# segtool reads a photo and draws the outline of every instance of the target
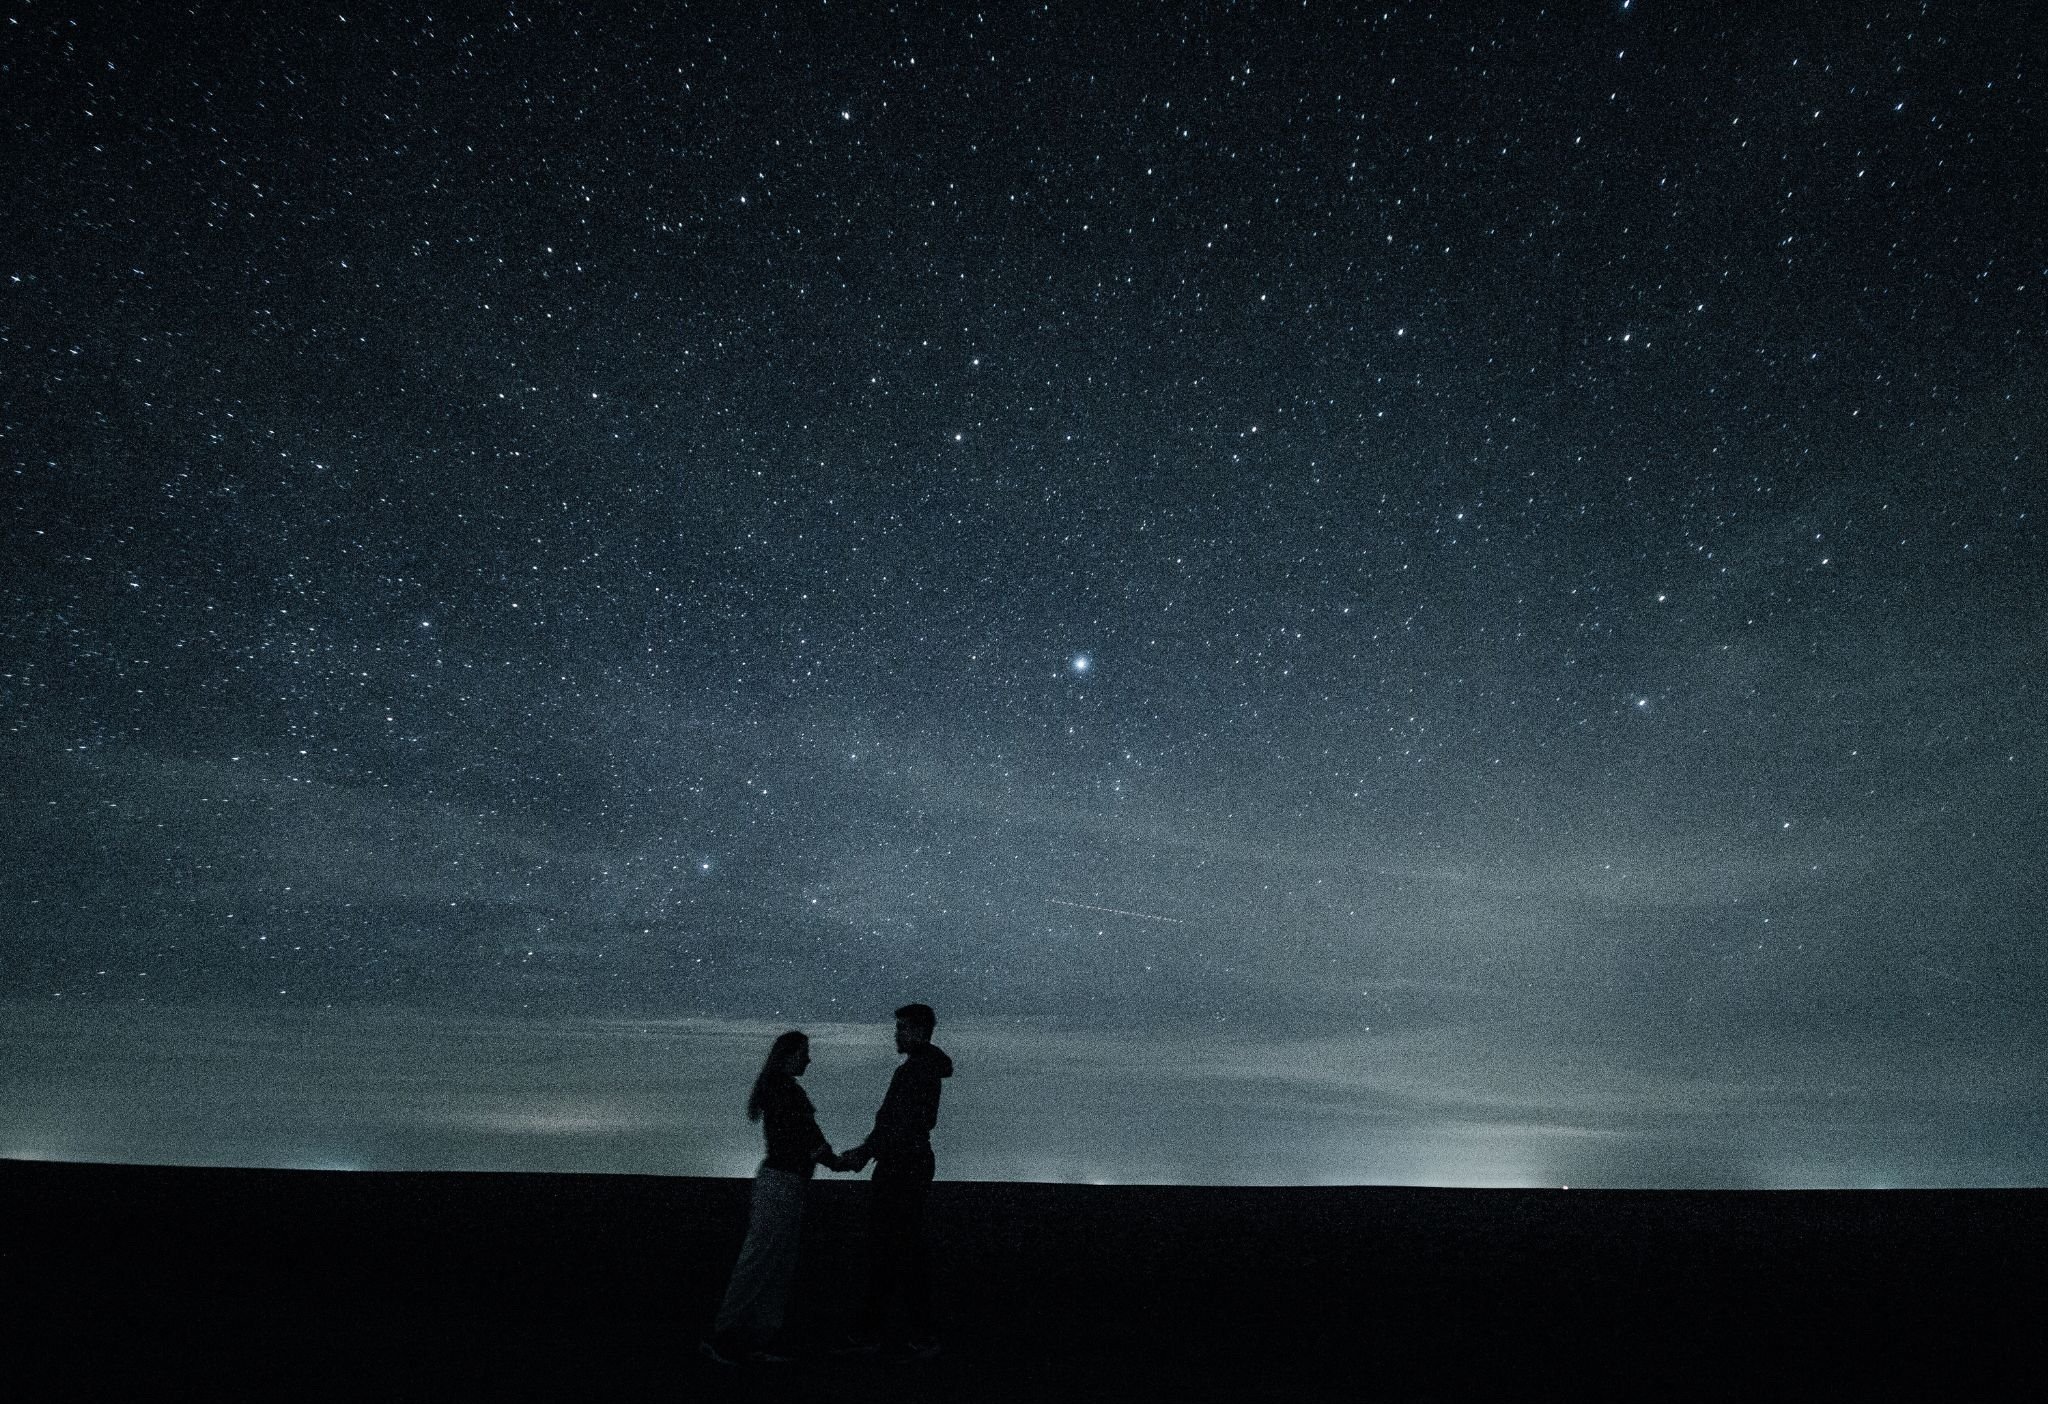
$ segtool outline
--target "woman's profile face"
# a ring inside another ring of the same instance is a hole
[[[792,1077],[801,1077],[809,1065],[811,1059],[807,1042],[797,1046],[788,1056],[785,1066]]]

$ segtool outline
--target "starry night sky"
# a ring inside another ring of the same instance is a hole
[[[776,1028],[814,1029],[813,1095],[835,1140],[857,1137],[889,1072],[889,1010],[926,999],[959,1066],[937,1141],[944,1176],[1723,1185],[2048,1183],[2043,464],[2048,270],[2038,39],[1994,7],[1844,6],[1733,23],[1703,6],[1470,7],[665,5],[388,8],[83,7],[14,2],[0,10],[0,532],[0,848],[0,1154],[229,1162],[748,1172],[757,1149],[735,1105]]]

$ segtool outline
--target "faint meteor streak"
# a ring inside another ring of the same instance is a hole
[[[1911,963],[1917,968],[1940,979],[1978,989],[1984,988],[1979,982],[1972,980],[1925,960],[1916,960]]]
[[[1111,914],[1167,924],[1187,924],[1183,919],[1057,899],[1046,899],[1049,904],[1089,911]]]

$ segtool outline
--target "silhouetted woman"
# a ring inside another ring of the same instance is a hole
[[[705,1352],[720,1361],[781,1359],[769,1347],[780,1328],[795,1270],[806,1187],[819,1162],[839,1169],[839,1161],[818,1127],[812,1103],[797,1082],[810,1063],[807,1035],[794,1030],[777,1035],[747,1103],[749,1120],[763,1121],[767,1153],[755,1177],[748,1230]]]

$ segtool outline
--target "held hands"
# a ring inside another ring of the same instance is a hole
[[[834,1153],[829,1144],[821,1141],[813,1152],[813,1160],[828,1170],[843,1173],[861,1171],[872,1157],[865,1145],[852,1148],[842,1153]]]

